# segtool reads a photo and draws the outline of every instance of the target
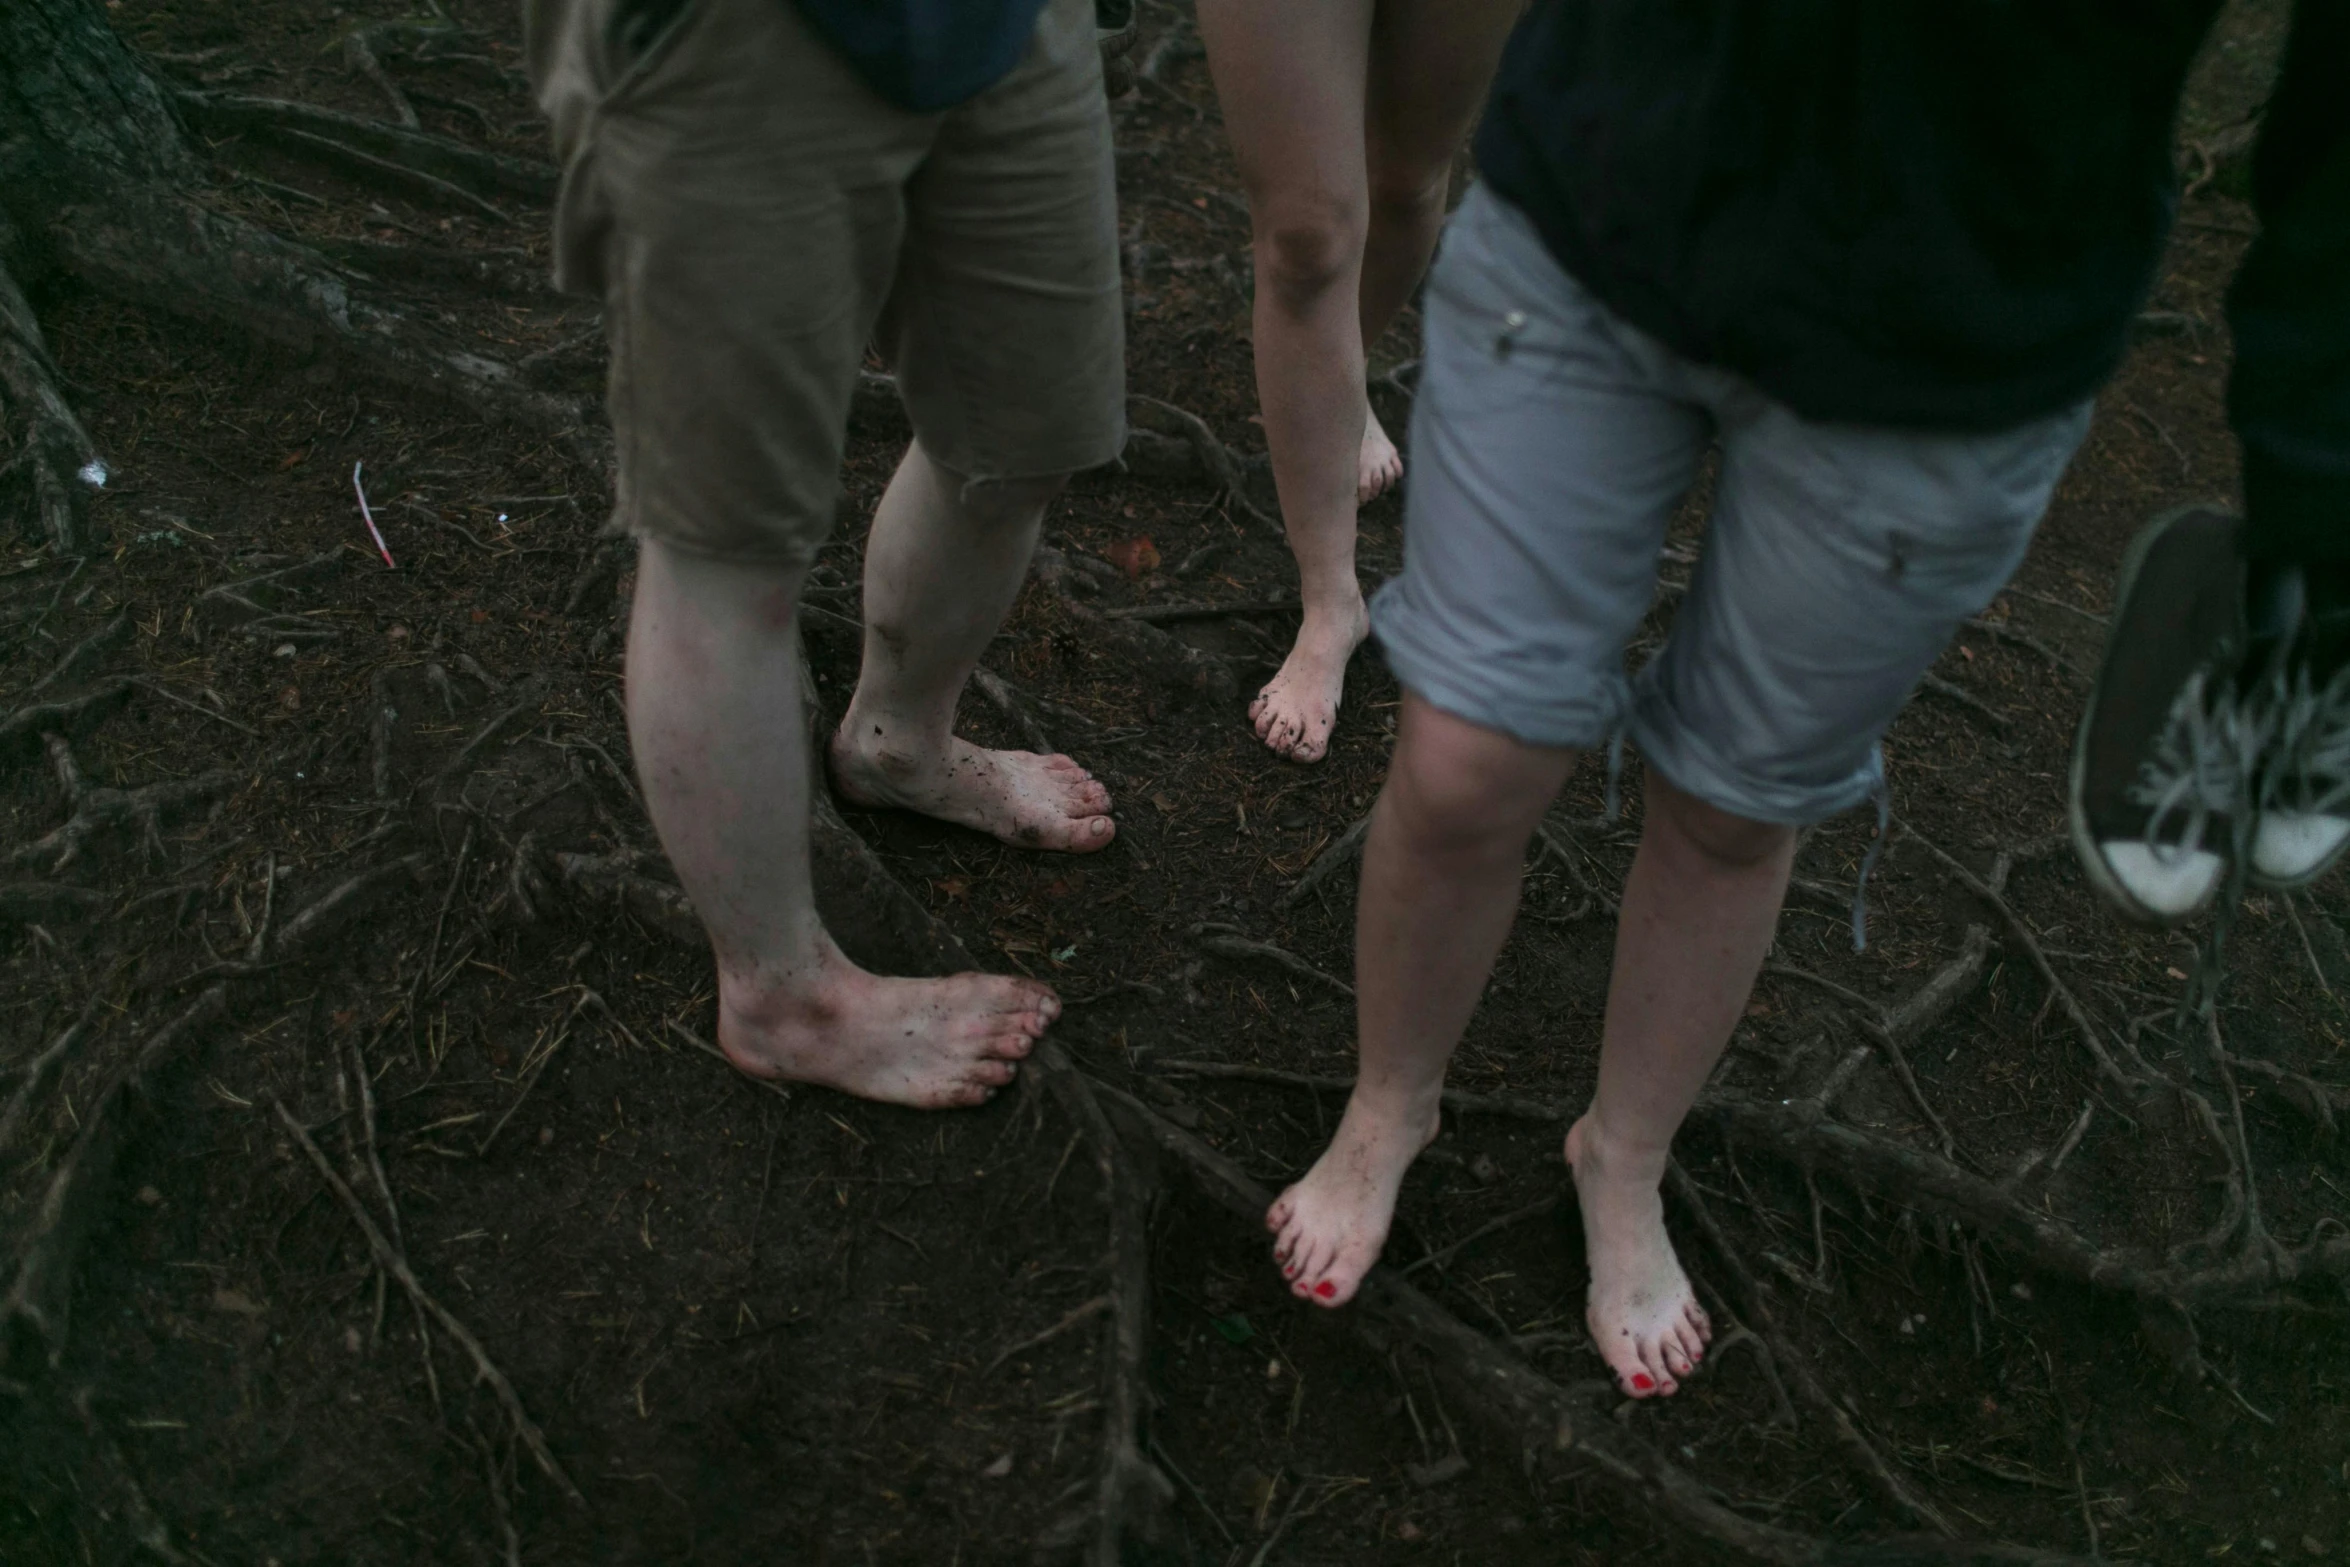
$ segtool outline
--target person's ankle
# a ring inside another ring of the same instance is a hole
[[[835,757],[867,762],[893,774],[920,772],[932,762],[945,760],[951,740],[951,731],[934,733],[934,727],[853,698],[832,738],[831,747]]]
[[[1399,1134],[1422,1134],[1440,1122],[1442,1101],[1442,1077],[1425,1084],[1392,1082],[1377,1084],[1358,1083],[1352,1092],[1344,1119],[1356,1123],[1358,1128],[1380,1139]]]
[[[1660,1187],[1671,1157],[1670,1139],[1660,1144],[1646,1138],[1628,1137],[1608,1123],[1596,1106],[1587,1110],[1572,1128],[1577,1173],[1594,1175],[1611,1183],[1634,1183]]]
[[[856,1010],[860,989],[872,978],[834,950],[813,952],[803,961],[750,974],[721,970],[719,976],[719,1010],[723,1032],[739,1031],[760,1038],[831,1029]]]
[[[1318,634],[1353,636],[1368,627],[1367,604],[1358,584],[1351,577],[1343,583],[1317,587],[1303,595],[1300,640]]]

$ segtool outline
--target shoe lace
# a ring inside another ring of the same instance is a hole
[[[2329,813],[2350,798],[2350,666],[2339,670],[2319,686],[2305,664],[2288,675],[2278,674],[2265,681],[2271,711],[2272,761],[2264,780],[2264,806],[2306,813]]]
[[[2180,689],[2153,748],[2128,792],[2131,799],[2151,811],[2145,838],[2158,857],[2171,858],[2199,851],[2215,821],[2238,826],[2249,816],[2242,808],[2282,712],[2279,704],[2241,695],[2230,680],[2211,680],[2209,671],[2196,671]],[[2350,746],[2350,729],[2344,729],[2343,740]]]

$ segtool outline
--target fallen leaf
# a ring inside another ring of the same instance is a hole
[[[1146,535],[1138,535],[1109,546],[1103,553],[1104,557],[1131,579],[1138,578],[1160,566],[1160,556],[1153,541]]]
[[[259,1316],[265,1314],[265,1308],[237,1290],[222,1287],[215,1290],[211,1303],[215,1310],[250,1316]]]

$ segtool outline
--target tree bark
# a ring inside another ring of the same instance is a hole
[[[333,352],[370,378],[446,396],[493,419],[587,442],[579,403],[533,390],[504,361],[467,349],[394,307],[362,298],[356,280],[318,252],[204,204],[207,166],[183,125],[172,94],[110,28],[95,0],[6,0],[0,7],[0,437],[0,507],[21,497],[50,541],[71,552],[82,548],[76,503],[107,476],[105,462],[64,397],[26,293],[62,276],[127,303],[241,330],[301,353]],[[411,163],[467,168],[512,190],[547,188],[553,171],[413,132],[397,133]]]

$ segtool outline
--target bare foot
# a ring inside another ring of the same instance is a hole
[[[730,1062],[749,1075],[819,1084],[860,1097],[922,1109],[979,1105],[1008,1083],[1061,1007],[1051,989],[1032,980],[972,973],[937,979],[888,978],[866,973],[831,948],[817,978],[796,991],[756,993],[722,975],[718,1043]]]
[[[1570,1128],[1565,1147],[1581,1210],[1590,1276],[1587,1297],[1587,1326],[1598,1351],[1617,1376],[1622,1391],[1634,1398],[1673,1394],[1701,1357],[1712,1335],[1709,1317],[1697,1302],[1665,1230],[1658,1182],[1611,1162],[1587,1115]]]
[[[1350,1300],[1384,1248],[1404,1171],[1438,1134],[1439,1110],[1433,1095],[1425,1107],[1368,1108],[1359,1096],[1352,1098],[1333,1141],[1304,1178],[1284,1192],[1266,1212],[1266,1225],[1275,1232],[1274,1255],[1295,1295],[1326,1306],[1342,1306]]]
[[[843,797],[862,807],[900,807],[984,832],[1015,846],[1080,853],[1104,849],[1115,837],[1109,793],[1087,771],[1068,756],[983,749],[951,736],[944,756],[928,757],[881,742],[879,729],[851,738],[852,714],[830,744],[833,775]]]
[[[1322,617],[1308,610],[1292,649],[1279,672],[1259,693],[1248,710],[1256,733],[1274,753],[1301,763],[1317,762],[1325,757],[1341,700],[1348,661],[1368,635],[1369,617],[1358,591],[1341,617]]]
[[[1366,423],[1359,450],[1358,467],[1358,506],[1367,504],[1394,486],[1402,478],[1403,464],[1401,455],[1376,416],[1366,405]]]

